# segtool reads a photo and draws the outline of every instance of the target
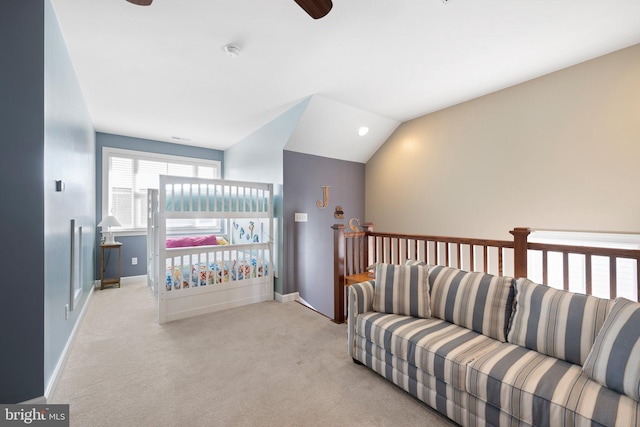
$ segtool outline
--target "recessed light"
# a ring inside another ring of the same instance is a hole
[[[369,132],[369,128],[365,126],[363,126],[358,129],[358,135],[360,136],[364,136]]]

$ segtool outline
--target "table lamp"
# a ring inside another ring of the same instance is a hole
[[[113,233],[111,230],[111,226],[121,226],[118,220],[112,215],[108,215],[107,217],[103,218],[97,226],[102,228],[102,233],[104,238],[105,234],[105,227],[106,229],[106,237],[105,244],[115,244]]]

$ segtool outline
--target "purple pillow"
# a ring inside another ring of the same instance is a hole
[[[192,247],[193,246],[217,245],[217,239],[215,235],[203,235],[201,236],[187,236],[175,238],[170,238],[166,240],[166,248]]]

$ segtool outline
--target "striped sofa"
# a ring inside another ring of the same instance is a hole
[[[348,347],[354,362],[365,365],[457,423],[467,426],[639,426],[640,420],[640,304],[619,298],[613,301],[555,289],[528,281],[413,262],[402,265],[377,265],[375,280],[349,286]]]

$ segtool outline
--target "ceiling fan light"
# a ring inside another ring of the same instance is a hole
[[[151,5],[153,0],[126,0],[130,3],[141,6],[147,6]]]
[[[332,0],[295,0],[296,3],[308,14],[314,19],[318,19],[323,17],[328,14],[332,7]]]

